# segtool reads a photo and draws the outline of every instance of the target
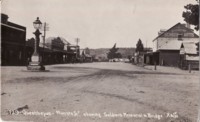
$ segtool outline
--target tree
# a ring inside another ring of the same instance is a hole
[[[90,54],[90,50],[87,46],[85,49],[85,54],[91,55]]]
[[[130,61],[131,59],[131,55],[128,55],[128,57],[127,57]]]
[[[136,52],[140,52],[144,50],[144,47],[142,42],[141,39],[139,39],[136,45]]]
[[[82,56],[85,56],[85,54],[83,50],[82,52]]]
[[[118,58],[116,57],[118,49],[117,47],[116,49],[116,42],[114,45],[109,51],[107,55],[107,58],[109,59]],[[118,53],[118,55],[119,55],[119,54]]]
[[[115,58],[122,58],[122,57],[121,53],[116,53],[115,56]]]
[[[27,39],[26,44],[28,46],[34,48],[35,43],[35,39],[33,38],[29,38],[31,39]]]
[[[195,0],[197,1],[197,4],[188,4],[185,6],[183,7],[187,10],[182,13],[182,17],[184,18],[184,21],[190,24],[195,26],[195,30],[197,30],[198,32],[199,28],[199,0]]]

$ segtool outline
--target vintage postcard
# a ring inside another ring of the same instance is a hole
[[[199,105],[199,40],[199,0],[87,0],[1,0],[1,112],[1,121],[6,122],[97,122],[200,122]]]

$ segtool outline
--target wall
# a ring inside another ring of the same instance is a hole
[[[158,40],[157,39],[153,41],[153,52],[156,52],[157,50],[157,46]]]
[[[25,50],[26,28],[22,26],[9,22],[6,23],[8,24],[2,23],[1,24],[1,30],[2,28],[1,35],[1,64],[2,66],[21,65],[25,65],[26,63],[27,58],[25,52],[26,54]]]
[[[158,38],[157,41],[158,39],[157,48],[158,49],[163,48],[161,47],[167,43],[165,42],[176,41],[189,42],[198,42],[199,40],[199,38],[182,38],[182,40],[178,40],[177,38]]]
[[[178,65],[180,56],[179,51],[170,51],[168,50],[164,51],[166,50],[161,50],[159,54],[159,65],[170,66],[176,66],[177,68]]]
[[[197,40],[199,39],[198,35],[197,35],[190,29],[186,27],[184,27],[186,26],[180,23],[177,24],[168,30],[164,33],[158,36],[160,37],[156,38],[157,39],[153,41],[153,52],[155,52],[164,45],[167,43],[165,42],[174,41],[192,41]],[[178,40],[179,35],[180,36],[183,38],[180,40]]]

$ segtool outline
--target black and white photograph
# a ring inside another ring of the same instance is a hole
[[[0,63],[1,65],[1,102],[0,106],[1,110],[1,114],[0,121],[5,122],[200,122],[200,102],[199,49],[199,0],[1,0],[1,57]]]

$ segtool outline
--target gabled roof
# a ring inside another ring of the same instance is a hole
[[[200,37],[192,31],[192,30],[186,27],[182,24],[181,23],[177,23],[177,24],[173,26],[166,31],[161,34],[154,39],[153,41],[154,41],[158,38],[162,36],[166,33],[173,29],[177,26],[179,25],[182,26],[189,31],[193,33],[194,33],[195,36],[198,37]]]
[[[197,48],[195,44],[199,42],[199,39],[195,39],[191,40],[192,39],[183,41],[178,41],[175,39],[173,40],[168,41],[162,45],[158,47],[158,50],[180,50],[180,48],[184,48],[186,49],[186,53],[191,54],[197,54],[197,52],[196,48]]]
[[[66,46],[67,44],[70,45],[70,44],[67,40],[62,37],[48,37],[47,39],[46,37],[45,43],[52,43],[52,40],[59,38],[60,38],[60,39]]]
[[[183,41],[179,41],[175,40],[174,41],[172,40],[170,41],[169,41],[161,46],[157,48],[159,49],[157,50],[180,50],[180,49],[182,42]]]

